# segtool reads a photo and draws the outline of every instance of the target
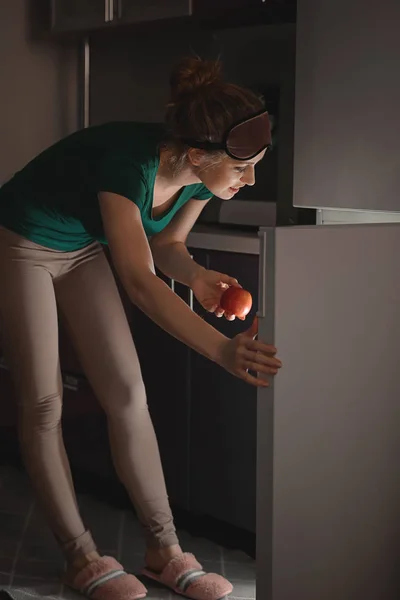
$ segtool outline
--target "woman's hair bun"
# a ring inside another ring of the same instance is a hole
[[[221,65],[219,61],[205,60],[195,57],[187,57],[180,61],[172,72],[170,80],[172,98],[175,99],[183,95],[190,94],[217,82],[221,81]]]

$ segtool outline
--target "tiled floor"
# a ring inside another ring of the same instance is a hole
[[[80,596],[74,593],[60,583],[59,575],[63,568],[62,558],[55,542],[42,516],[35,506],[29,482],[23,474],[11,467],[0,467],[0,589],[8,589],[17,600],[27,600],[32,597],[42,596],[53,599],[79,600]],[[139,525],[131,513],[113,508],[90,497],[80,495],[79,502],[85,522],[91,530],[102,553],[111,555],[120,560],[127,570],[137,574],[142,566],[144,547],[143,539]],[[180,535],[181,544],[186,551],[193,552],[206,570],[221,573],[231,580],[234,586],[232,600],[255,599],[255,562],[244,554],[223,549],[204,539],[194,538],[183,531]],[[173,600],[179,597],[167,590],[150,584],[146,580],[145,585],[149,590],[148,600]]]

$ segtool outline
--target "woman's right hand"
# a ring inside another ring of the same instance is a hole
[[[220,354],[218,363],[229,372],[238,377],[255,386],[267,387],[269,384],[265,378],[255,377],[248,372],[249,370],[255,372],[271,376],[275,376],[282,365],[280,360],[276,357],[277,349],[273,346],[254,339],[258,332],[258,321],[256,316],[250,329],[224,342]]]

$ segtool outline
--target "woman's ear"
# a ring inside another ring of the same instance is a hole
[[[201,166],[204,160],[205,154],[206,154],[204,150],[199,149],[195,148],[190,148],[187,155],[190,162],[192,166]]]

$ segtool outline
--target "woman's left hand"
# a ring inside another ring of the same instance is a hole
[[[191,285],[191,288],[198,302],[209,312],[215,313],[218,318],[224,316],[227,320],[232,321],[236,318],[234,315],[225,312],[220,305],[220,300],[223,293],[228,287],[232,286],[241,287],[236,279],[224,274],[212,270],[202,269],[195,275]]]

